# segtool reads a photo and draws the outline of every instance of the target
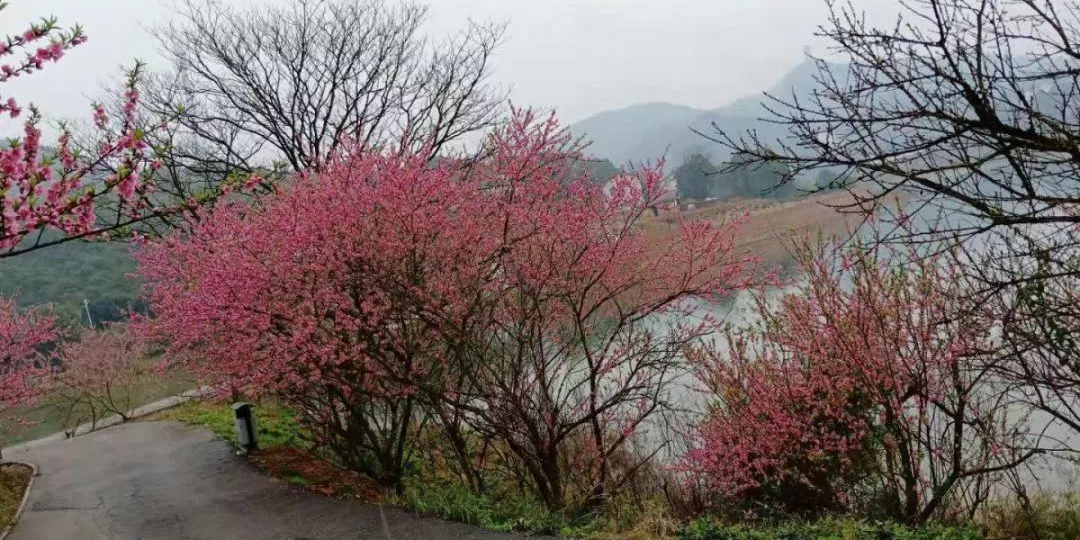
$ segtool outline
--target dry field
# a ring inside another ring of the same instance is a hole
[[[771,267],[789,262],[791,258],[790,250],[792,241],[801,238],[813,238],[820,234],[826,237],[846,235],[860,223],[858,215],[841,213],[835,207],[851,201],[851,195],[842,191],[837,191],[784,202],[759,199],[727,201],[702,205],[690,210],[670,210],[655,218],[650,218],[644,223],[649,235],[659,242],[673,231],[676,211],[684,218],[728,222],[747,216],[737,230],[737,243],[740,248],[759,258],[765,266]]]

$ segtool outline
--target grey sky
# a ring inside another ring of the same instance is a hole
[[[600,111],[642,102],[665,101],[702,107],[716,107],[769,86],[802,60],[803,47],[813,43],[812,32],[825,16],[824,0],[430,0],[430,27],[433,34],[446,33],[462,26],[469,18],[509,22],[508,35],[494,62],[494,81],[511,88],[514,103],[555,109],[568,124]],[[38,104],[50,117],[84,117],[101,84],[115,77],[135,56],[161,66],[149,28],[170,16],[170,0],[12,0],[9,8],[0,13],[0,32],[19,32],[30,19],[54,13],[65,26],[81,22],[91,39],[42,73],[4,85],[3,95]],[[877,18],[891,16],[895,0],[862,0],[858,2]],[[276,0],[222,0],[231,3],[245,4]],[[11,125],[3,125],[2,131],[10,133]]]

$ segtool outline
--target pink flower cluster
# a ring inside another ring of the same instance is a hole
[[[577,155],[571,139],[555,120],[519,110],[510,123],[488,137],[482,159],[441,159],[432,164],[425,151],[346,149],[315,173],[301,174],[275,194],[253,203],[239,198],[202,215],[191,234],[149,243],[136,253],[154,318],[140,323],[143,331],[167,344],[171,360],[185,362],[205,380],[254,393],[274,392],[306,399],[326,393],[341,401],[363,396],[362,402],[394,403],[411,397],[439,395],[448,407],[470,406],[490,430],[511,439],[528,427],[544,436],[511,442],[525,454],[559,455],[571,439],[590,440],[597,452],[579,465],[589,479],[607,469],[601,464],[657,410],[656,395],[668,380],[677,349],[703,329],[695,318],[652,331],[640,323],[649,316],[681,315],[689,299],[723,294],[744,285],[744,262],[733,255],[732,224],[678,223],[670,225],[668,242],[653,243],[640,225],[662,194],[662,174],[658,168],[620,177],[606,194],[573,168]],[[339,408],[307,408],[333,426]],[[546,503],[561,505],[561,492],[547,492]],[[562,390],[592,380],[591,389]]]
[[[682,466],[711,488],[729,497],[745,497],[766,486],[792,485],[818,491],[843,505],[853,475],[871,475],[887,490],[917,510],[937,495],[931,480],[945,478],[953,471],[961,479],[986,466],[987,449],[1000,443],[997,432],[976,427],[993,425],[1002,411],[993,394],[983,387],[979,361],[993,346],[992,332],[977,318],[960,310],[948,272],[936,258],[900,271],[890,259],[854,249],[835,260],[827,248],[803,251],[804,285],[775,304],[763,295],[757,300],[762,322],[744,331],[729,333],[725,349],[701,348],[693,354],[699,377],[716,400],[705,422],[699,427],[697,448],[688,454]]]
[[[366,354],[351,334],[383,327],[398,300],[406,298],[444,320],[462,317],[487,293],[543,288],[550,295],[600,295],[623,289],[641,306],[665,305],[671,295],[719,293],[735,288],[741,265],[722,266],[729,259],[730,229],[710,224],[686,224],[668,249],[654,250],[639,230],[625,227],[629,216],[640,213],[660,195],[662,174],[656,169],[618,179],[607,196],[580,177],[567,176],[568,155],[557,151],[569,140],[554,120],[539,121],[530,113],[519,113],[513,124],[489,139],[487,158],[477,163],[443,159],[434,167],[419,154],[395,151],[343,153],[319,173],[300,175],[289,188],[253,207],[239,202],[224,204],[201,219],[191,236],[170,238],[143,248],[137,255],[156,319],[148,323],[166,336],[173,350],[198,350],[210,361],[203,365],[217,381],[242,380],[248,387],[265,389],[316,382],[311,373],[347,362],[367,362]],[[508,318],[524,307],[507,301],[498,307]],[[551,317],[568,317],[562,306]]]
[[[48,364],[38,352],[42,347],[56,340],[57,334],[52,316],[36,312],[21,313],[17,311],[14,300],[0,298],[0,411],[13,407],[30,403],[38,395],[37,384]]]
[[[85,330],[78,339],[64,342],[57,348],[58,366],[44,384],[44,388],[53,394],[74,401],[80,401],[102,412],[126,416],[138,404],[139,392],[146,378],[153,375],[153,366],[146,358],[147,352],[145,343],[123,325],[115,325],[100,329]]]
[[[0,58],[11,55],[17,50],[28,47],[46,37],[53,36],[51,42],[38,48],[32,52],[28,52],[23,60],[15,64],[0,64],[0,82],[5,82],[11,78],[30,73],[43,69],[46,62],[57,62],[62,58],[67,50],[85,42],[87,38],[78,27],[67,33],[60,32],[55,19],[47,19],[43,23],[33,26],[20,35],[8,37],[0,41]]]
[[[40,118],[36,111],[24,122],[22,139],[0,150],[0,250],[13,250],[31,233],[46,228],[57,229],[66,235],[75,237],[90,236],[99,225],[95,202],[114,191],[126,206],[125,211],[135,221],[148,207],[143,196],[149,191],[146,179],[152,172],[145,139],[147,132],[138,126],[136,113],[139,101],[137,69],[130,78],[116,131],[109,130],[109,115],[103,106],[94,106],[93,118],[96,134],[101,140],[96,153],[81,154],[74,149],[70,133],[63,132],[57,141],[55,155],[43,156],[41,134],[38,125]],[[49,20],[19,35],[0,42],[0,57],[13,54],[17,50],[48,37],[52,38],[49,44],[39,47],[20,64],[0,66],[0,83],[14,76],[31,73],[43,67],[45,63],[59,61],[67,50],[84,42],[86,38],[78,28],[68,32],[60,32],[54,20]],[[0,102],[0,112],[17,118],[23,111],[14,98]],[[97,181],[98,177],[105,177],[105,183]]]

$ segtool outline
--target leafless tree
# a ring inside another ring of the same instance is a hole
[[[970,275],[972,308],[989,314],[1011,346],[1010,361],[998,363],[1022,400],[1080,433],[1080,354],[1076,345],[1080,322],[1076,293],[1080,271],[1080,5],[1070,0],[905,0],[894,23],[877,27],[849,4],[829,3],[830,17],[818,34],[832,43],[831,55],[817,59],[817,89],[808,95],[768,96],[766,120],[789,127],[790,139],[764,140],[753,133],[726,133],[718,129],[705,135],[750,158],[745,167],[775,162],[789,165],[786,182],[806,172],[832,170],[852,195],[852,202],[841,209],[875,217],[878,241],[921,244],[934,251],[949,250],[962,259]]]
[[[502,25],[472,23],[458,35],[442,41],[431,41],[420,33],[427,14],[426,7],[408,2],[385,2],[381,0],[290,0],[278,5],[240,10],[212,0],[183,0],[174,21],[157,31],[160,45],[174,70],[158,77],[148,90],[148,101],[155,112],[182,110],[179,128],[169,135],[175,165],[190,175],[213,181],[238,171],[246,172],[276,165],[294,170],[317,169],[346,139],[367,146],[401,144],[413,147],[428,144],[432,156],[466,134],[488,127],[498,116],[504,96],[488,82],[489,61],[504,32]]]

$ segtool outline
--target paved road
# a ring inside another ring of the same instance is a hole
[[[73,439],[5,453],[5,458],[33,462],[40,468],[26,509],[8,540],[436,540],[469,539],[505,540],[516,537],[434,519],[416,517],[402,510],[322,497],[259,474],[232,455],[230,448],[207,431],[172,422],[138,422],[114,427]]]

